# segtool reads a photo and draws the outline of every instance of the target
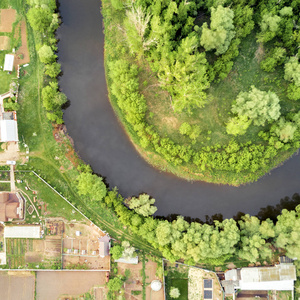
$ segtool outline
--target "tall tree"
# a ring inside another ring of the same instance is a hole
[[[220,5],[216,9],[212,7],[211,12],[211,19],[210,30],[208,27],[207,23],[204,23],[202,27],[202,33],[200,43],[205,49],[207,51],[214,49],[216,49],[216,55],[220,55],[226,52],[229,46],[231,41],[235,35],[234,27],[233,22],[234,12],[229,7],[225,8]]]
[[[273,92],[269,91],[267,92],[259,90],[252,85],[250,92],[242,92],[237,96],[236,103],[232,107],[232,112],[236,113],[240,116],[245,116],[252,120],[254,125],[261,126],[259,125],[264,125],[266,121],[276,121],[280,116],[280,108],[279,99],[277,95]]]
[[[137,213],[144,216],[144,217],[152,215],[157,211],[157,207],[153,205],[155,203],[155,199],[150,197],[148,194],[140,194],[138,198],[134,197],[132,197],[126,200],[125,202],[129,207],[130,209],[134,209]]]
[[[91,200],[97,200],[101,201],[105,196],[107,192],[107,190],[102,178],[94,174],[82,172],[77,178],[78,184],[77,183],[78,192],[80,195],[84,195],[88,196]]]

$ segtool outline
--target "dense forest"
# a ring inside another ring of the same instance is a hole
[[[141,154],[152,164],[186,178],[236,185],[255,180],[286,159],[299,148],[300,126],[300,66],[298,57],[300,36],[299,23],[300,1],[241,1],[231,0],[189,1],[105,0],[103,4],[106,42],[105,46],[107,79],[112,103]]]

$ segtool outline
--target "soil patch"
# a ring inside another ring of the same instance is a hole
[[[10,38],[7,36],[0,36],[0,50],[8,50],[10,46]]]
[[[0,12],[0,32],[12,32],[12,26],[16,18],[16,10],[12,9],[1,9]]]
[[[256,49],[255,56],[256,59],[259,63],[262,59],[264,54],[264,50],[262,42],[261,44],[260,42],[257,51]]]
[[[10,272],[0,271],[0,281],[1,299],[12,300],[19,299],[26,300],[30,300],[34,299],[35,281],[35,277],[33,273],[27,272]]]
[[[21,30],[21,45],[16,52],[14,63],[14,66],[25,64],[30,62],[30,58],[28,49],[27,40],[27,36],[26,21],[22,19],[20,28]]]
[[[87,271],[48,271],[37,271],[37,282],[36,291],[37,299],[50,300],[58,299],[62,295],[79,295],[88,292],[92,287],[97,286],[101,286],[105,285],[106,279],[106,272],[96,271],[91,272]],[[20,299],[19,297],[14,299]]]

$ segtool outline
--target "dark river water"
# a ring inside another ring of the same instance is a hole
[[[263,207],[279,203],[280,199],[300,192],[300,159],[298,155],[290,159],[282,166],[276,169],[255,183],[240,187],[234,187],[217,185],[200,182],[191,183],[169,174],[157,171],[149,165],[140,157],[127,137],[121,125],[118,121],[109,103],[105,78],[103,53],[104,39],[100,9],[100,2],[96,0],[60,0],[60,12],[63,20],[63,24],[58,31],[59,45],[59,61],[62,65],[63,74],[60,80],[60,87],[70,101],[70,106],[65,110],[64,119],[69,135],[74,139],[75,149],[83,160],[91,165],[94,171],[103,176],[110,187],[117,186],[121,194],[125,197],[145,192],[155,198],[158,209],[157,215],[180,214],[186,216],[204,218],[204,216],[220,213],[225,217],[231,217],[240,211],[251,214],[255,214]]]

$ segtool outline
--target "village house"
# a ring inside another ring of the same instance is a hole
[[[17,193],[5,192],[0,192],[0,220],[1,222],[5,222],[14,220],[23,219],[24,217],[24,201],[21,196]]]
[[[225,280],[222,281],[222,285],[225,291],[225,295],[233,295],[237,290],[244,291],[294,291],[294,282],[296,279],[296,270],[295,266],[291,263],[281,263],[272,267],[247,267],[245,268],[228,270],[225,274]]]
[[[110,237],[106,235],[102,236],[104,237],[99,238],[99,253],[100,257],[104,258],[104,257],[109,255],[110,245]]]

